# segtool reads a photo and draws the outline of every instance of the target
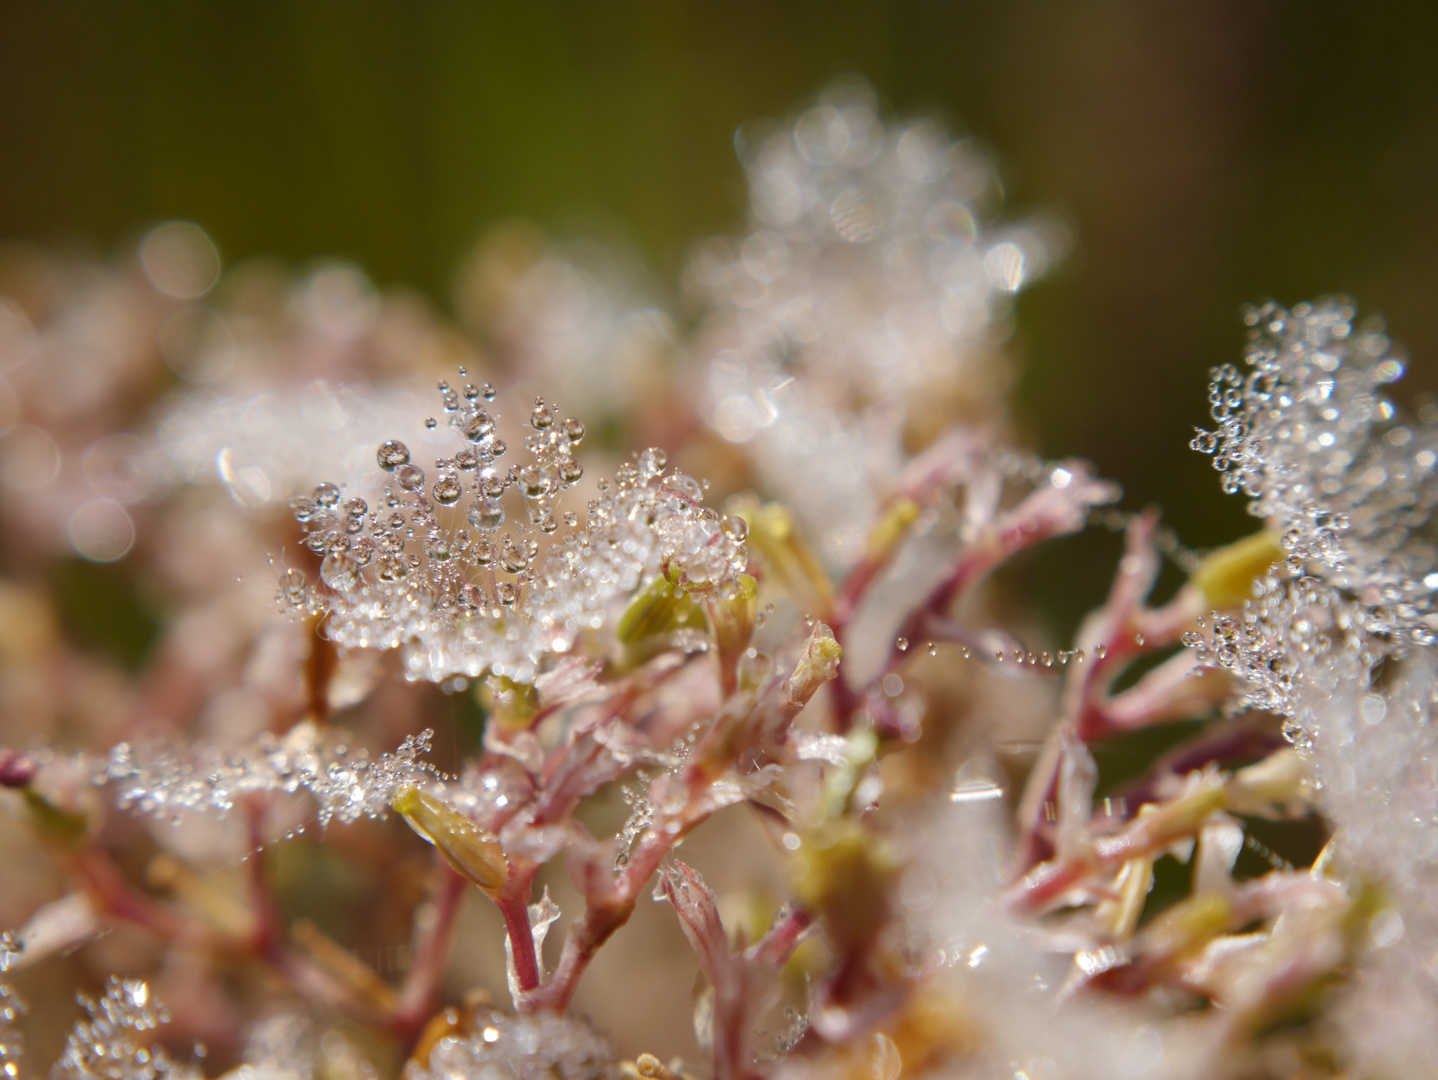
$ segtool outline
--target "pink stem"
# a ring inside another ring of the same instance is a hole
[[[414,963],[399,991],[393,1024],[407,1044],[412,1042],[433,1009],[448,956],[450,942],[461,906],[467,883],[437,856],[437,862],[441,876],[434,921],[427,929]]]

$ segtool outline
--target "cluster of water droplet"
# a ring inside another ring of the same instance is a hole
[[[1309,683],[1354,679],[1365,686],[1380,660],[1438,642],[1438,535],[1432,518],[1438,492],[1438,410],[1426,407],[1415,421],[1405,417],[1382,390],[1402,374],[1403,366],[1377,324],[1354,325],[1355,309],[1343,300],[1326,300],[1285,310],[1272,303],[1246,313],[1251,330],[1247,374],[1228,364],[1214,370],[1209,394],[1216,430],[1197,432],[1192,447],[1213,455],[1227,491],[1250,495],[1250,510],[1280,534],[1284,560],[1255,585],[1255,598],[1239,613],[1220,617],[1188,638],[1208,662],[1238,673],[1252,688],[1248,703],[1286,714],[1294,740],[1307,747],[1314,733],[1301,692]]]
[[[92,774],[95,784],[116,783],[118,805],[171,821],[188,812],[227,813],[247,792],[306,792],[318,802],[318,823],[323,826],[334,820],[347,824],[363,816],[384,817],[395,791],[404,784],[431,781],[433,769],[418,759],[430,749],[431,730],[405,738],[395,752],[372,759],[364,748],[352,749],[341,741],[341,733],[305,721],[283,736],[262,734],[254,746],[238,752],[201,744],[182,754],[165,745],[118,744]]]
[[[1199,432],[1192,445],[1215,456],[1227,490],[1251,496],[1250,509],[1280,535],[1283,558],[1254,585],[1253,597],[1238,611],[1213,616],[1184,638],[1208,663],[1234,672],[1248,688],[1244,703],[1284,716],[1286,735],[1313,760],[1323,810],[1349,863],[1383,880],[1399,900],[1415,946],[1438,946],[1438,921],[1430,899],[1438,867],[1438,729],[1432,722],[1438,703],[1438,606],[1438,534],[1431,516],[1438,497],[1438,411],[1427,405],[1409,420],[1383,392],[1404,370],[1377,324],[1354,324],[1354,308],[1343,300],[1327,300],[1286,310],[1270,304],[1247,313],[1252,330],[1247,374],[1227,365],[1215,371],[1209,394],[1217,430]]]
[[[1246,374],[1229,364],[1215,370],[1208,394],[1217,429],[1198,433],[1192,446],[1213,456],[1226,490],[1252,496],[1251,511],[1281,534],[1289,576],[1313,574],[1358,601],[1352,615],[1364,633],[1393,642],[1431,645],[1438,641],[1438,528],[1432,515],[1438,503],[1438,409],[1426,406],[1415,420],[1404,416],[1383,391],[1405,368],[1376,323],[1354,325],[1354,307],[1339,299],[1298,305],[1290,312],[1270,303],[1245,314],[1252,329]]]
[[[17,1080],[20,1073],[19,1062],[24,1050],[24,1040],[21,1026],[27,1010],[24,1000],[12,986],[5,982],[0,982],[0,1076],[7,1080]],[[0,978],[4,978],[9,969],[23,951],[23,943],[13,931],[5,931],[0,937]]]
[[[52,1080],[197,1080],[202,1075],[192,1066],[176,1063],[161,1048],[150,1045],[150,1032],[170,1019],[168,1012],[143,981],[111,977],[102,996],[97,999],[82,994],[78,998],[88,1017],[76,1023],[69,1037],[64,1051],[51,1072]]]
[[[436,462],[433,478],[413,461],[407,445],[391,439],[377,449],[377,463],[388,476],[381,504],[375,508],[328,482],[291,504],[311,549],[323,555],[318,586],[297,570],[286,571],[280,581],[280,602],[291,609],[327,614],[326,633],[343,648],[401,649],[409,678],[437,682],[456,676],[476,677],[488,670],[527,683],[535,678],[546,655],[568,651],[578,631],[603,625],[611,602],[663,573],[677,590],[713,592],[730,589],[747,563],[745,522],[702,506],[703,484],[668,466],[664,451],[651,448],[620,467],[613,483],[601,479],[584,515],[559,508],[561,495],[584,475],[573,451],[585,434],[581,421],[561,418],[556,407],[539,400],[531,411],[525,462],[501,466],[506,449],[490,409],[493,387],[466,385],[461,392],[441,382],[440,393],[452,427],[464,437],[463,448]],[[504,503],[507,493],[518,492],[524,513],[511,517]]]
[[[593,1080],[618,1074],[613,1050],[608,1041],[582,1020],[547,1012],[516,1016],[489,1009],[477,1009],[463,1032],[444,1036],[435,1043],[426,1061],[411,1061],[404,1070],[404,1080]]]

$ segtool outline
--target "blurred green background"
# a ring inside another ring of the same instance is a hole
[[[1237,500],[1223,500],[1208,462],[1186,448],[1193,424],[1203,422],[1205,370],[1241,350],[1240,304],[1272,295],[1283,302],[1344,290],[1382,314],[1416,359],[1411,385],[1438,387],[1438,7],[1431,3],[1270,3],[1257,0],[1071,0],[1067,2],[709,2],[435,3],[72,0],[0,6],[0,235],[111,250],[159,218],[190,217],[212,232],[229,261],[264,253],[299,264],[323,254],[353,258],[384,284],[410,283],[445,306],[456,261],[490,224],[519,215],[559,233],[604,231],[629,239],[663,282],[672,282],[695,240],[739,227],[745,196],[731,136],[741,121],[787,114],[838,74],[864,74],[894,114],[932,113],[994,148],[1014,211],[1054,208],[1073,225],[1078,247],[1064,269],[1023,296],[1020,306],[1021,397],[1027,423],[1045,452],[1086,454],[1127,487],[1131,507],[1156,499],[1189,542],[1207,546],[1248,528]]]

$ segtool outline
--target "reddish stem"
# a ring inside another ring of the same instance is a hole
[[[521,993],[528,994],[538,989],[540,985],[540,975],[532,928],[530,923],[527,900],[530,880],[526,880],[523,893],[512,895],[508,885],[505,893],[495,897],[495,902],[504,920],[510,943],[516,979]]]
[[[436,1002],[454,928],[468,883],[450,868],[440,857],[435,856],[440,876],[434,921],[426,930],[414,963],[399,991],[393,1025],[408,1046],[417,1036]]]

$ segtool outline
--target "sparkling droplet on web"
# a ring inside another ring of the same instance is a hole
[[[1145,646],[1145,636],[1140,632],[1136,632],[1134,636],[1136,645],[1141,646]]]
[[[346,514],[353,519],[361,518],[368,512],[368,505],[364,499],[355,497],[348,500],[345,505]]]
[[[1095,659],[1103,660],[1107,654],[1107,650],[1105,645],[1099,644],[1093,651]]]
[[[475,542],[472,552],[472,556],[476,564],[481,567],[489,566],[495,560],[497,553],[495,546],[490,540],[481,538]]]
[[[457,468],[466,471],[472,471],[478,467],[479,461],[478,456],[474,450],[466,447],[455,453],[454,463]]]
[[[463,486],[457,474],[453,472],[442,472],[432,486],[432,492],[436,502],[446,506],[452,505],[459,500],[463,493]]]
[[[514,604],[517,598],[517,591],[514,585],[506,581],[498,583],[495,587],[496,598],[503,606],[510,606]]]
[[[430,417],[424,421],[426,429],[435,429],[437,426],[437,419]]]
[[[338,502],[341,493],[337,486],[331,483],[326,482],[318,484],[313,493],[314,503],[321,507],[327,508],[335,506]]]
[[[927,652],[929,656],[937,656],[938,650],[936,643],[930,641],[927,645]]]
[[[399,485],[403,490],[411,492],[418,491],[423,487],[425,480],[425,474],[423,469],[415,465],[405,464],[397,467],[394,471]]]
[[[1040,661],[1044,667],[1052,667],[1054,662],[1054,657],[1052,653],[1047,652],[1043,652],[1040,657]]]
[[[570,418],[565,421],[563,425],[563,431],[571,444],[577,444],[582,440],[585,434],[585,427],[583,423],[576,419]]]
[[[472,384],[467,384],[464,388],[464,395],[466,399],[473,400],[479,396],[479,388]],[[460,371],[462,377],[465,373],[462,368]]]
[[[497,529],[504,523],[505,513],[502,505],[497,498],[487,498],[476,502],[468,511],[467,517],[471,525],[478,529],[489,531]]]
[[[541,519],[539,523],[539,527],[541,531],[547,534],[555,532],[558,527],[558,522],[552,512],[546,512]]]
[[[901,636],[897,638],[895,644],[898,651],[905,652],[909,647],[909,642],[907,638]]]
[[[570,459],[563,462],[558,466],[558,474],[561,481],[567,485],[577,483],[583,477],[583,468],[579,462]]]
[[[492,401],[496,396],[497,392],[495,387],[491,384],[485,381],[480,388],[481,396],[486,400]]]
[[[563,513],[563,522],[568,527],[573,528],[578,525],[578,516],[576,511],[568,510]]]
[[[382,443],[377,452],[377,460],[380,467],[387,471],[392,471],[401,466],[408,464],[410,456],[407,446],[401,442],[390,440]]]
[[[497,458],[503,456],[507,450],[507,444],[501,439],[497,438],[493,438],[487,443],[486,448],[491,457]]]
[[[540,400],[531,414],[531,424],[536,430],[543,431],[551,427],[553,423],[553,416]]]

